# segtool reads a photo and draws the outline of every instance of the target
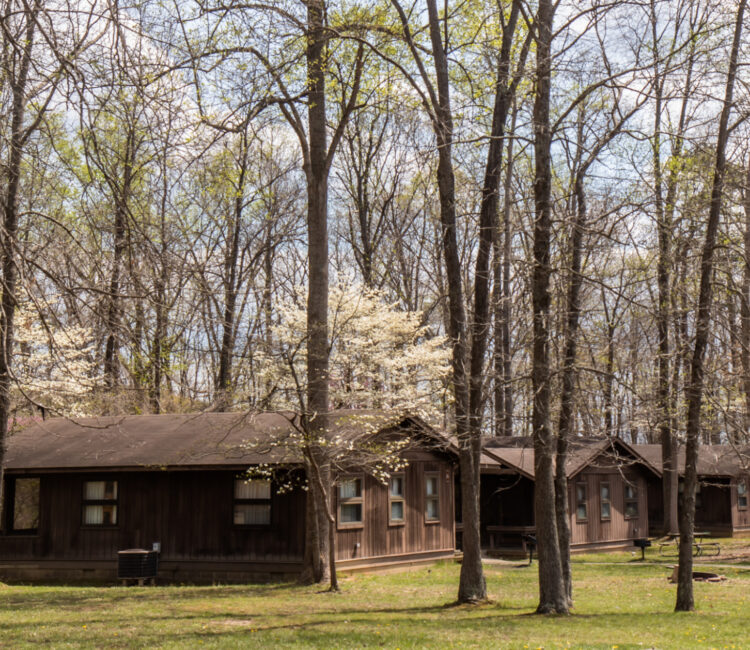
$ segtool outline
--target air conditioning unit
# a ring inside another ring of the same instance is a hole
[[[143,585],[146,580],[154,581],[157,575],[159,554],[157,550],[133,549],[118,551],[118,578],[125,583],[129,580],[138,581],[139,585]]]

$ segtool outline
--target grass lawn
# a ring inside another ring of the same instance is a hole
[[[303,647],[344,648],[372,646],[394,648],[431,647],[538,648],[750,648],[750,568],[734,567],[717,569],[729,579],[721,584],[696,584],[697,612],[688,614],[673,614],[675,587],[667,582],[668,569],[662,565],[628,563],[631,554],[598,554],[576,559],[574,566],[576,612],[570,617],[541,617],[533,615],[537,596],[536,567],[489,563],[485,569],[492,602],[481,606],[450,606],[456,594],[459,566],[451,563],[384,575],[356,575],[343,578],[341,594],[319,593],[319,589],[286,584],[248,586],[92,587],[68,586],[0,586],[0,647],[26,647],[41,644],[57,647],[278,647],[294,645]]]

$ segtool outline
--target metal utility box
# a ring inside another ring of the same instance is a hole
[[[118,552],[118,578],[124,583],[129,580],[137,580],[139,585],[143,585],[146,580],[154,581],[157,575],[158,569],[158,552],[153,550],[137,549],[122,550]]]

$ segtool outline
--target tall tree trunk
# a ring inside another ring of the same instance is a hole
[[[104,378],[107,389],[111,391],[119,385],[119,361],[120,333],[122,314],[121,275],[127,240],[128,205],[133,179],[133,170],[136,142],[134,127],[130,127],[127,134],[124,153],[122,185],[115,198],[115,210],[113,228],[114,243],[113,248],[112,266],[109,283],[106,322],[107,335],[104,358]]]
[[[129,257],[131,261],[128,266],[128,272],[136,296],[133,302],[133,330],[130,341],[133,357],[133,367],[132,372],[133,382],[133,394],[139,409],[144,409],[147,405],[146,395],[147,391],[146,358],[144,351],[144,338],[146,327],[146,315],[144,307],[144,289],[132,256]],[[118,406],[110,402],[108,406],[111,413],[116,413]],[[132,247],[128,241],[128,249]]]
[[[159,267],[155,285],[155,321],[154,334],[151,347],[151,378],[149,396],[152,413],[161,413],[161,391],[165,367],[167,363],[166,357],[168,352],[167,347],[167,287],[169,271],[169,250],[167,226],[168,178],[168,164],[167,157],[168,153],[165,148],[163,153],[162,170],[162,193],[160,210],[159,233],[160,245],[158,262]]]
[[[263,272],[264,280],[261,309],[264,326],[264,333],[262,341],[264,353],[271,356],[273,347],[273,294],[274,284],[273,280],[274,260],[273,219],[267,218],[264,228]],[[273,379],[269,378],[263,387],[264,393],[262,402],[257,406],[262,410],[266,410],[273,391]]]
[[[308,122],[309,156],[305,170],[307,182],[308,280],[307,323],[307,378],[306,431],[312,438],[311,454],[318,466],[322,485],[328,489],[331,480],[330,469],[318,440],[324,438],[327,430],[328,394],[328,240],[327,207],[328,179],[325,80],[326,63],[325,0],[307,0],[307,28]],[[308,542],[308,578],[320,583],[329,578],[329,522],[325,515],[325,493],[313,481],[310,485],[310,505],[314,507],[318,533],[318,546],[313,549]]]
[[[680,514],[680,535],[677,596],[675,611],[691,611],[694,607],[693,584],[692,578],[695,507],[695,491],[697,483],[697,462],[700,436],[704,373],[704,359],[709,333],[712,292],[713,257],[722,204],[726,165],[726,147],[729,134],[729,120],[732,108],[734,84],[738,65],[738,55],[741,38],[746,0],[740,0],[737,11],[723,105],[719,125],[709,213],[705,239],[701,259],[701,271],[697,312],[695,324],[695,342],[691,361],[689,382],[686,388],[687,414],[686,433],[686,458],[682,508]]]
[[[535,164],[534,198],[535,204],[535,217],[533,238],[532,302],[533,310],[532,371],[533,410],[532,417],[532,432],[535,455],[535,484],[534,507],[538,547],[539,592],[538,613],[567,613],[569,608],[561,562],[555,503],[555,459],[557,446],[550,424],[550,364],[548,323],[550,316],[550,299],[551,181],[551,132],[550,125],[551,47],[554,10],[551,0],[540,0],[535,21],[536,30],[536,87],[533,117]]]
[[[662,191],[661,126],[664,80],[660,71],[658,51],[654,63],[655,87],[654,131],[652,147],[654,182],[654,195],[657,225],[658,250],[657,269],[658,302],[657,311],[658,362],[657,399],[659,407],[659,420],[658,427],[662,451],[664,515],[664,533],[675,533],[677,529],[677,489],[678,477],[676,465],[677,444],[672,428],[673,419],[671,410],[669,362],[670,358],[669,329],[670,309],[671,224],[665,211]],[[651,0],[651,23],[653,45],[656,49],[658,41],[655,0]]]
[[[25,39],[18,68],[18,76],[8,80],[12,97],[9,157],[5,171],[7,184],[4,197],[3,214],[2,248],[0,252],[2,269],[2,285],[0,299],[0,522],[3,517],[4,491],[4,473],[11,408],[12,361],[14,344],[14,315],[17,299],[16,293],[18,276],[16,253],[18,226],[18,194],[25,141],[28,136],[24,129],[28,75],[32,56],[37,16],[40,8],[41,0],[37,0],[26,12]]]
[[[467,355],[467,331],[462,284],[463,280],[458,250],[456,225],[455,186],[452,156],[453,132],[447,55],[445,51],[440,30],[440,21],[435,0],[427,0],[429,27],[438,91],[434,122],[438,151],[437,179],[440,205],[441,237],[448,291],[448,332],[452,342],[452,379],[455,403],[456,431],[459,443],[459,461],[461,473],[463,538],[464,559],[462,563],[458,597],[459,602],[471,602],[486,599],[486,588],[481,560],[478,487],[479,483],[478,462],[475,462],[476,445],[471,434],[470,400],[466,369]]]
[[[493,274],[492,289],[492,314],[494,337],[494,347],[492,355],[492,411],[493,415],[492,434],[497,437],[504,435],[505,397],[505,380],[502,353],[502,251],[500,243],[499,231],[493,244],[492,270]]]
[[[568,482],[566,470],[569,440],[573,432],[574,416],[574,400],[576,373],[576,361],[580,312],[580,292],[582,284],[581,266],[582,261],[583,236],[586,220],[586,204],[582,177],[578,174],[574,183],[576,210],[571,243],[571,262],[566,309],[567,319],[565,328],[564,355],[561,384],[561,397],[558,430],[557,459],[555,478],[555,491],[558,537],[563,578],[566,592],[570,605],[572,605],[572,575],[570,561],[570,545],[571,535],[569,519]]]
[[[728,339],[725,343],[730,349],[731,368],[730,373],[732,390],[727,391],[727,403],[725,408],[723,428],[731,444],[741,443],[741,435],[745,430],[743,426],[742,410],[734,406],[732,395],[736,389],[740,394],[744,392],[742,381],[741,344],[740,328],[738,324],[737,313],[737,290],[731,270],[731,261],[728,249],[723,256],[727,271],[727,289],[725,295],[725,305],[727,317],[727,329]],[[718,441],[714,444],[722,444],[721,431],[716,431]]]
[[[154,335],[151,347],[151,382],[149,396],[152,412],[157,414],[161,412],[161,391],[165,369],[168,364],[167,358],[168,350],[166,341],[167,335],[167,301],[166,290],[168,278],[168,253],[166,237],[166,231],[162,217],[161,249],[159,262],[160,266],[155,288],[155,320]]]
[[[505,127],[512,91],[508,88],[511,48],[516,23],[520,9],[520,0],[514,0],[509,20],[504,30],[498,66],[493,117],[484,178],[479,218],[479,241],[474,278],[474,305],[471,324],[471,338],[469,388],[468,458],[462,464],[462,473],[471,464],[472,489],[467,496],[462,490],[464,531],[464,554],[459,585],[459,602],[486,600],[486,586],[481,562],[480,517],[479,507],[482,418],[485,401],[485,357],[490,328],[490,255],[496,240],[496,227],[498,211],[498,194],[502,169],[502,161]],[[467,526],[472,529],[470,539],[466,537]]]
[[[512,204],[511,193],[513,174],[513,147],[514,139],[510,137],[507,146],[502,218],[503,228],[503,247],[501,252],[499,236],[495,236],[495,270],[493,283],[495,342],[494,362],[495,370],[495,419],[496,423],[495,436],[513,436],[513,405],[510,322],[511,316],[510,270],[512,246],[511,209]],[[513,134],[515,130],[517,109],[514,102],[509,133]]]
[[[564,584],[569,606],[572,606],[572,575],[570,559],[570,544],[571,538],[569,504],[569,487],[566,469],[567,465],[569,441],[573,434],[575,421],[575,386],[577,377],[576,362],[580,315],[580,294],[583,281],[582,268],[583,242],[587,221],[587,207],[584,180],[588,169],[594,162],[603,148],[619,133],[627,120],[634,114],[637,108],[633,108],[629,113],[620,117],[606,134],[600,138],[593,148],[586,147],[590,154],[582,161],[584,146],[584,113],[579,113],[578,130],[578,143],[576,155],[576,170],[573,183],[575,214],[572,230],[570,270],[565,313],[566,317],[563,350],[563,360],[555,478],[555,502],[558,539]]]
[[[248,157],[247,127],[240,135],[240,166],[234,200],[234,208],[229,227],[229,248],[225,255],[224,264],[224,312],[222,318],[222,338],[219,356],[219,367],[215,385],[215,409],[224,411],[230,407],[232,400],[232,382],[234,347],[236,338],[237,302],[240,281],[237,267],[240,254],[241,230],[245,196],[245,180],[247,175]]]
[[[615,315],[613,312],[607,324],[606,372],[605,375],[605,392],[604,396],[605,418],[605,435],[611,438],[614,434],[614,400],[613,396],[614,390],[614,368],[615,364],[614,353],[614,342],[615,326],[614,321]]]
[[[741,339],[740,355],[742,370],[742,384],[745,402],[745,428],[750,430],[750,162],[748,162],[745,179],[745,186],[743,196],[743,202],[745,218],[744,245],[744,260],[740,303]]]

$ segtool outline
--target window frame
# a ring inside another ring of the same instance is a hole
[[[273,505],[272,501],[273,493],[273,482],[269,479],[257,479],[240,476],[234,476],[232,483],[232,524],[234,528],[241,529],[265,529],[271,527],[273,519]],[[240,524],[235,522],[235,510],[238,505],[268,505],[269,511],[268,523],[248,524]],[[269,497],[260,499],[258,498],[241,498],[237,497],[237,481],[247,482],[250,481],[262,481],[268,483],[269,493]]]
[[[639,490],[636,482],[626,482],[624,483],[623,494],[623,515],[626,520],[637,519],[640,517],[640,499]],[[629,504],[635,506],[635,514],[628,514],[628,508]],[[628,490],[632,490],[633,496],[628,497]]]
[[[115,529],[119,527],[120,523],[120,509],[119,505],[120,491],[119,479],[103,478],[84,478],[81,484],[81,528],[88,529]],[[115,523],[100,523],[102,524],[88,523],[84,520],[87,506],[96,506],[98,505],[104,506],[109,505],[114,505],[115,509]],[[115,484],[115,489],[116,497],[113,499],[86,499],[86,485],[89,483],[96,483],[98,482],[110,482]]]
[[[738,510],[744,511],[748,509],[748,490],[747,479],[742,479],[738,480],[737,487],[737,504]],[[740,490],[740,486],[744,487],[744,491],[741,495]],[[745,501],[744,505],[741,505],[741,498]]]
[[[576,522],[585,523],[589,521],[588,514],[589,510],[588,483],[585,481],[578,481],[575,485],[575,490]],[[582,504],[586,513],[584,517],[579,517],[579,508]],[[579,499],[579,488],[582,488],[584,497],[583,500]]]
[[[388,486],[388,502],[389,526],[403,526],[406,522],[406,510],[405,487],[405,474],[402,472],[391,474]],[[402,510],[403,516],[399,519],[394,519],[392,516],[392,503],[402,503]],[[392,491],[393,479],[399,478],[401,482],[401,495],[394,495]]]
[[[600,521],[612,521],[612,499],[611,484],[609,480],[599,482],[599,495],[600,517]],[[605,485],[607,489],[608,497],[604,500],[603,493],[603,489]],[[608,506],[608,515],[604,516],[604,507],[605,502]]]
[[[10,476],[6,479],[5,502],[5,513],[2,531],[10,535],[17,536],[38,536],[41,522],[41,477],[36,475],[22,475],[18,476]],[[37,524],[36,528],[19,529],[14,529],[16,482],[19,480],[38,480],[37,505]]]
[[[426,525],[441,524],[441,500],[440,475],[439,471],[428,471],[424,473],[424,521]],[[428,517],[428,502],[430,502],[434,500],[437,504],[437,518],[432,518]],[[428,479],[435,478],[437,493],[433,495],[428,495],[427,490]]]
[[[358,529],[364,527],[365,513],[365,506],[364,502],[365,492],[365,483],[363,474],[353,474],[340,477],[336,484],[337,507],[336,506],[337,524],[337,529]],[[360,505],[360,520],[347,522],[342,521],[342,506],[346,505]],[[351,497],[342,497],[341,492],[341,488],[343,484],[351,481],[359,481],[359,496]]]

